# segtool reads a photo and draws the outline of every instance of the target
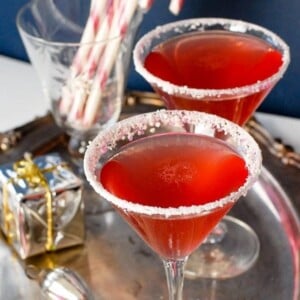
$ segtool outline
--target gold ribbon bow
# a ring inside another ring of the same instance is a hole
[[[34,162],[31,157],[29,153],[24,153],[24,159],[14,163],[13,168],[17,175],[17,179],[24,179],[32,189],[33,188],[41,187],[45,189],[46,206],[47,216],[47,238],[45,246],[46,250],[49,251],[54,250],[55,246],[53,243],[54,228],[53,227],[52,201],[52,194],[48,183],[46,177],[45,179],[44,173],[53,171],[58,167],[56,166],[41,170]],[[8,203],[8,197],[7,184],[14,180],[14,179],[9,180],[3,188],[3,203],[4,225],[6,232],[8,232],[8,238],[11,238],[11,230],[10,226],[13,216],[9,208]]]

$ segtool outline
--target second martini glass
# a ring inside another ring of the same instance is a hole
[[[239,126],[220,117],[200,112],[169,110],[163,110],[126,119],[102,131],[90,144],[85,154],[84,167],[87,179],[98,194],[111,203],[120,214],[163,261],[167,278],[170,300],[182,300],[182,295],[184,267],[188,257],[199,245],[216,224],[241,196],[245,194],[257,179],[261,169],[261,155],[259,147],[251,136]],[[214,160],[213,168],[209,161],[208,156]]]
[[[134,51],[134,62],[137,70],[152,86],[161,97],[168,109],[183,109],[209,112],[223,117],[243,126],[286,71],[290,60],[289,48],[283,40],[271,31],[251,23],[236,20],[213,18],[200,18],[175,22],[160,26],[148,33],[138,41]],[[203,245],[192,258],[187,269],[187,274],[192,277],[201,276],[216,278],[226,278],[238,275],[249,269],[257,259],[259,252],[259,241],[253,230],[246,224],[234,218],[230,217],[223,220],[217,227],[208,240],[211,244]],[[196,257],[203,259],[208,257],[207,263],[196,264]]]

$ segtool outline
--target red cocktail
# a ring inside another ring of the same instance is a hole
[[[179,86],[185,86],[197,89],[208,89],[215,90],[239,88],[254,84],[269,78],[278,72],[283,63],[282,53],[277,49],[263,40],[256,37],[245,34],[233,32],[213,31],[199,32],[182,35],[166,41],[154,47],[145,59],[144,66],[149,72],[163,80],[170,82]],[[192,97],[183,95],[172,95],[157,86],[153,86],[164,100],[168,108],[172,109],[176,108],[209,112],[220,115],[243,126],[269,92],[276,82],[275,80],[264,87],[252,92],[212,98],[204,96],[200,101]]]
[[[199,18],[175,22],[160,26],[148,33],[139,40],[134,50],[134,61],[136,69],[152,86],[155,91],[159,94],[169,109],[182,109],[206,112],[221,116],[243,126],[286,71],[290,59],[288,45],[274,33],[257,25],[237,20],[207,18]],[[207,250],[203,257],[211,256],[217,259],[207,262],[207,267],[195,270],[195,263],[190,276],[201,276],[217,278],[226,278],[238,275],[248,270],[255,262],[259,253],[259,239],[251,228],[237,219],[227,217],[208,240],[215,245],[211,248],[215,254],[217,246],[219,255],[209,254]],[[225,244],[222,239],[225,235],[232,242]],[[236,243],[240,245],[239,250],[230,246]],[[222,230],[227,225],[235,230]]]
[[[222,118],[204,113],[172,110],[173,111],[160,111],[138,116],[122,121],[99,134],[86,151],[84,162],[85,173],[88,180],[97,192],[111,203],[144,240],[163,260],[168,280],[170,299],[181,299],[183,280],[183,270],[188,256],[195,250],[216,224],[228,211],[241,195],[245,194],[259,176],[261,165],[261,156],[259,148],[251,136],[238,126]],[[213,167],[207,157],[214,161]]]
[[[247,121],[285,72],[289,64],[290,59],[289,48],[283,40],[271,31],[257,25],[237,20],[210,18],[200,18],[175,22],[160,26],[148,33],[139,40],[134,51],[134,61],[136,69],[152,86],[161,96],[168,108],[173,109],[183,109],[203,111],[219,115],[241,125]]]
[[[170,133],[151,136],[132,143],[120,150],[118,154],[110,159],[103,167],[99,178],[104,188],[116,196],[134,203],[150,206],[167,208],[172,207],[177,208],[182,206],[203,205],[224,197],[239,188],[246,180],[248,173],[244,160],[231,148],[224,143],[211,137],[193,134],[180,133],[176,134]],[[183,258],[193,251],[231,207],[233,203],[228,204],[209,214],[180,219],[168,220],[130,213],[124,215],[128,222],[134,226],[140,234],[159,255],[166,258]],[[219,189],[214,188],[216,182]],[[189,231],[194,228],[193,232]]]

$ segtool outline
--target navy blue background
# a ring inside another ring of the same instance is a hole
[[[285,76],[277,85],[259,109],[261,111],[290,116],[296,117],[300,118],[300,81],[300,0],[247,0],[185,0],[185,5],[179,16],[172,16],[168,10],[169,0],[156,0],[152,8],[145,16],[138,37],[158,25],[181,19],[196,17],[218,17],[240,19],[261,25],[275,32],[283,38],[290,47],[291,53],[291,63]],[[10,0],[8,1],[0,0],[0,54],[23,60],[28,60],[26,53],[16,28],[15,21],[16,15],[21,6],[29,1],[23,0]],[[151,89],[144,79],[139,76],[132,67],[130,73],[128,84],[128,88],[132,89],[147,90]]]

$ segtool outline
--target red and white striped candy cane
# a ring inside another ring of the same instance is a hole
[[[117,10],[118,6],[119,0],[108,0],[106,3],[102,20],[98,27],[98,31],[94,39],[94,42],[92,48],[86,61],[82,62],[84,65],[81,73],[82,81],[88,85],[92,81],[99,63],[101,57],[106,46],[106,40],[109,39],[111,25],[112,27],[113,17]],[[86,102],[89,96],[89,90],[85,88],[80,88],[75,94],[72,105],[68,114],[68,122],[79,122],[82,117]]]
[[[178,15],[182,9],[184,2],[184,0],[170,0],[169,8],[170,12],[172,12],[174,15]]]
[[[101,95],[106,83],[106,81],[110,73],[117,58],[119,52],[122,39],[126,33],[131,20],[135,13],[138,5],[138,0],[132,0],[129,2],[126,0],[120,0],[120,6],[118,12],[115,16],[111,32],[111,36],[120,36],[120,38],[116,38],[108,44],[108,47],[106,47],[94,81],[92,89],[85,107],[83,119],[84,126],[88,127],[92,125],[95,120],[99,106],[101,105]]]
[[[104,14],[104,10],[106,1],[92,0],[89,17],[88,17],[78,49],[70,69],[70,82],[79,75],[82,71],[82,66],[84,66],[91,51],[93,43],[99,29],[100,19]],[[64,86],[62,92],[62,97],[59,106],[60,113],[63,115],[68,115],[70,111],[74,101],[74,92],[70,91],[68,86]]]
[[[153,4],[154,0],[140,0],[139,3],[140,8],[144,10],[146,12],[150,10]]]
[[[92,47],[89,45],[95,41],[101,23],[104,16],[104,12],[106,3],[106,1],[92,0],[92,2],[88,19],[80,42],[81,46],[79,48],[75,57],[74,62],[72,66],[76,74],[80,73],[82,69],[82,65],[84,65],[90,53]]]

